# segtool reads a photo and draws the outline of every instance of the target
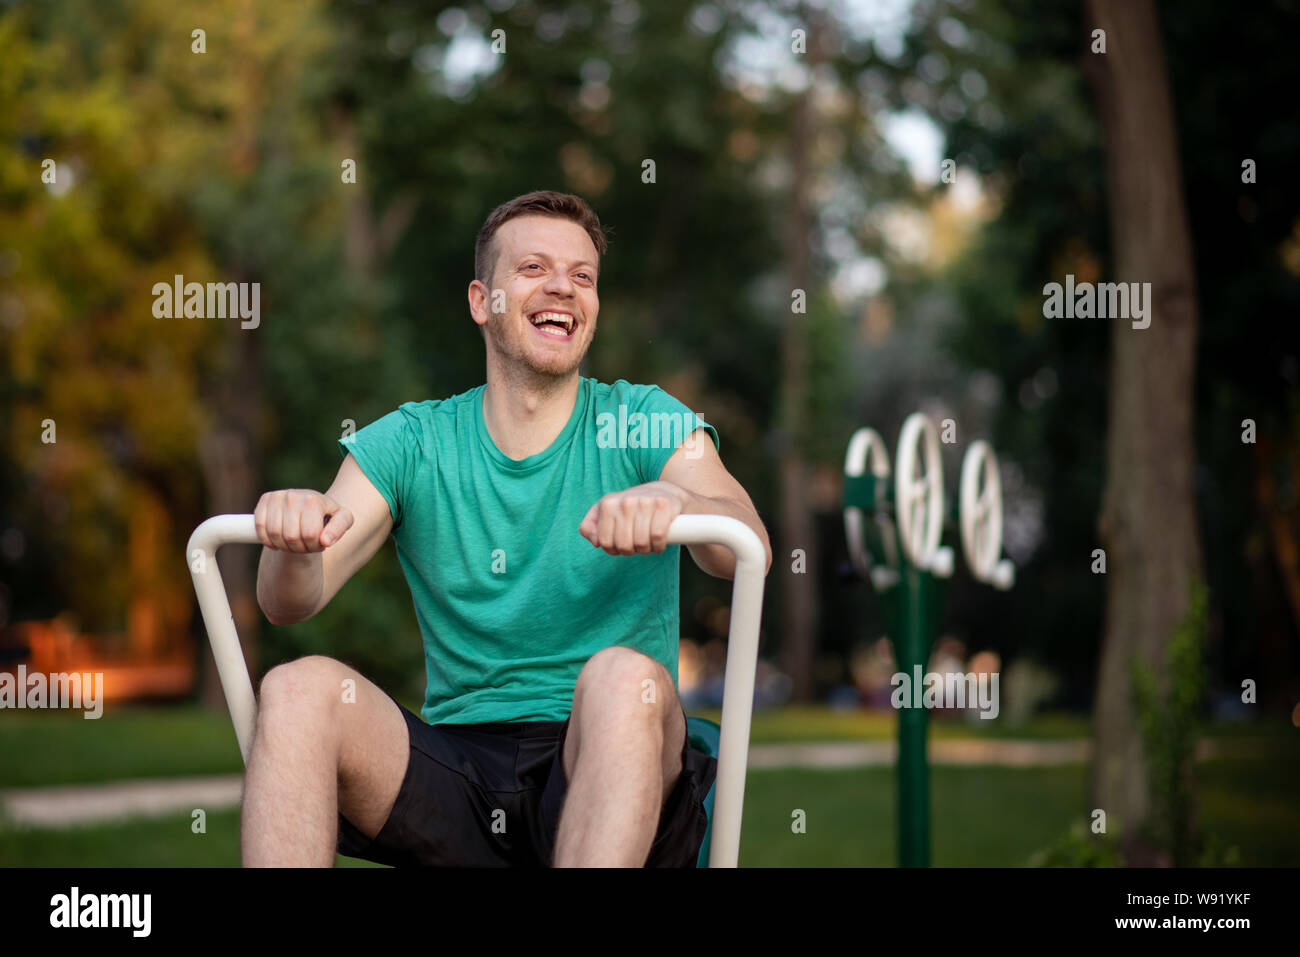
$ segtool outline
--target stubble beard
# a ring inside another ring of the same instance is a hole
[[[509,381],[545,391],[558,387],[578,371],[594,338],[595,323],[587,319],[575,334],[587,336],[587,343],[574,357],[572,361],[559,365],[554,362],[539,362],[522,341],[506,342],[500,332],[505,325],[505,316],[498,322],[489,322],[486,329],[490,349],[495,352],[503,372]],[[591,334],[586,330],[587,322],[591,322]]]

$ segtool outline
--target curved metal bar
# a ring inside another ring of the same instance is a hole
[[[709,862],[711,867],[737,867],[750,728],[757,661],[766,556],[757,534],[737,518],[717,515],[681,515],[670,524],[668,535],[670,545],[719,544],[729,548],[736,557],[729,635]],[[196,528],[187,545],[187,557],[201,611],[244,761],[248,762],[256,719],[256,701],[216,558],[216,551],[225,544],[255,544],[259,543],[252,514],[227,514],[209,518]]]

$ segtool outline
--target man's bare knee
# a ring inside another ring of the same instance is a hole
[[[350,666],[326,656],[312,655],[271,668],[261,681],[257,727],[253,749],[270,747],[273,758],[290,764],[305,749],[325,748],[337,782],[338,811],[368,836],[373,838],[389,815],[404,777],[409,753],[409,734],[401,711],[388,695]]]
[[[671,677],[663,665],[641,652],[624,646],[612,646],[594,654],[581,669],[574,691],[574,710],[581,708],[588,697],[595,696],[597,707],[612,706],[626,706],[626,711],[656,716],[662,720],[677,699]]]
[[[342,703],[346,680],[352,670],[336,660],[320,655],[311,655],[273,667],[262,679],[258,703],[258,727],[281,722],[303,723],[310,721],[316,730],[333,730],[331,718],[336,710],[334,706]],[[330,725],[321,724],[323,720],[330,721]]]
[[[593,655],[582,669],[575,687],[572,715],[563,757],[566,776],[570,781],[575,771],[587,717],[596,714],[601,724],[610,719],[620,722],[630,719],[643,727],[646,733],[660,738],[666,797],[682,769],[680,754],[685,735],[685,726],[672,677],[663,665],[637,650],[623,646],[612,646]]]

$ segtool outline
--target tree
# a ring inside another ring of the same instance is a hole
[[[1098,530],[1107,552],[1107,607],[1097,698],[1093,792],[1096,803],[1123,830],[1131,862],[1149,862],[1138,835],[1151,808],[1144,756],[1133,712],[1130,667],[1134,657],[1153,669],[1163,661],[1167,642],[1189,610],[1194,584],[1204,576],[1193,489],[1194,464],[1193,393],[1197,316],[1193,258],[1163,46],[1152,0],[1089,0],[1089,13],[1106,38],[1106,51],[1090,61],[1105,135],[1114,280],[1149,284],[1150,327],[1136,330],[1126,319],[1113,320],[1106,484]]]
[[[952,268],[930,278],[925,290],[952,296],[959,318],[945,344],[967,378],[972,370],[996,390],[991,425],[1001,461],[1020,466],[1021,488],[1006,493],[1008,508],[1040,496],[1043,537],[1018,568],[1017,587],[1003,596],[954,596],[951,606],[981,644],[1009,654],[1031,651],[1061,673],[1062,691],[1055,704],[1082,708],[1094,699],[1107,576],[1080,572],[1095,549],[1104,475],[1112,325],[1094,320],[1043,320],[1043,285],[1066,275],[1099,280],[1114,258],[1106,208],[1106,168],[1100,116],[1084,67],[1102,58],[1089,50],[1094,22],[1079,4],[1057,0],[920,0],[905,71],[946,70],[927,100],[917,83],[905,102],[925,111],[947,134],[946,154],[976,172],[995,212]],[[1256,715],[1290,719],[1300,618],[1292,609],[1291,559],[1300,538],[1300,499],[1287,492],[1299,467],[1286,462],[1300,426],[1300,334],[1291,323],[1270,322],[1300,301],[1300,233],[1295,222],[1300,183],[1282,174],[1296,150],[1296,124],[1264,91],[1296,85],[1300,69],[1278,24],[1291,14],[1284,0],[1233,8],[1210,2],[1185,2],[1160,22],[1197,280],[1196,374],[1194,379],[1195,481],[1210,599],[1208,655],[1215,707],[1240,707],[1241,679],[1263,675]],[[1256,424],[1256,444],[1242,435],[1245,418]]]
[[[809,426],[807,301],[812,278],[809,247],[814,233],[812,193],[817,173],[812,167],[810,151],[820,126],[811,83],[793,99],[788,142],[789,167],[792,173],[783,232],[783,260],[792,296],[801,292],[805,302],[801,313],[792,308],[783,325],[779,433],[782,438],[779,491],[781,504],[774,566],[780,570],[797,548],[805,554],[806,567],[785,577],[786,591],[782,620],[784,666],[792,681],[793,699],[808,702],[814,695],[813,675],[817,614],[815,576],[821,572],[820,551],[814,532],[809,491],[806,435]],[[800,8],[807,26],[808,69],[814,76],[824,59],[825,30],[820,16],[805,7]]]

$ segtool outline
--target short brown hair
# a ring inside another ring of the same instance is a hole
[[[583,227],[591,238],[598,255],[597,267],[607,248],[607,240],[598,217],[585,200],[575,195],[543,190],[531,192],[515,198],[499,206],[491,212],[478,233],[475,248],[475,278],[488,286],[495,263],[496,255],[494,239],[496,233],[502,225],[511,219],[526,215],[544,215],[567,219]]]

